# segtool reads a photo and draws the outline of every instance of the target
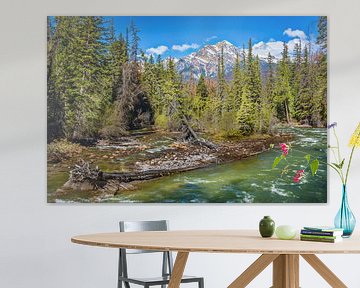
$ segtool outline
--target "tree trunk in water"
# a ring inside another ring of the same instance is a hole
[[[89,162],[84,161],[80,160],[70,172],[69,182],[74,183],[80,183],[87,182],[91,183],[95,187],[102,187],[107,180],[117,180],[126,183],[134,181],[148,180],[170,175],[181,172],[189,171],[209,166],[212,163],[208,163],[187,167],[168,169],[148,170],[131,172],[123,173],[109,173],[101,171],[98,167],[91,168]]]

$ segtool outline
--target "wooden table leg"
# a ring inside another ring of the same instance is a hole
[[[347,288],[347,286],[329,269],[316,255],[312,254],[302,254],[301,256],[316,270],[331,287],[336,288]]]
[[[255,278],[270,264],[280,255],[277,254],[263,254],[244,271],[239,277],[228,286],[228,288],[243,288],[245,287]]]
[[[292,288],[299,288],[299,255],[295,255],[291,254],[292,255],[286,255],[288,256],[288,260],[289,282],[289,287]]]
[[[178,288],[180,287],[181,279],[182,279],[186,264],[188,258],[189,252],[178,252],[176,258],[173,269],[168,287],[169,288]]]
[[[281,254],[278,258],[274,260],[273,265],[273,288],[299,288],[299,255],[287,254]]]

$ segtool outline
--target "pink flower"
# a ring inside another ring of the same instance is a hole
[[[282,151],[282,155],[285,157],[287,156],[289,152],[289,148],[287,144],[285,143],[280,143],[280,146]]]
[[[305,172],[302,168],[301,170],[297,170],[297,171],[293,179],[293,180],[295,183],[299,183],[302,178],[304,177],[304,172]]]

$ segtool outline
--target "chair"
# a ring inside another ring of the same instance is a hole
[[[160,286],[163,288],[169,283],[173,265],[173,261],[171,252],[167,251],[166,252],[145,250],[125,249],[119,249],[118,281],[118,288],[122,288],[123,282],[125,287],[126,288],[130,288],[130,283],[142,286],[145,288],[149,288],[151,286]],[[162,273],[161,277],[145,278],[133,278],[128,276],[127,265],[127,254],[140,254],[142,253],[163,253]],[[159,221],[120,221],[120,232],[150,231],[168,231],[168,222],[164,219]],[[184,275],[180,283],[198,283],[198,288],[204,288],[204,279],[201,277],[186,276]]]

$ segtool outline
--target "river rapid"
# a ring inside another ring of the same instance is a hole
[[[288,173],[282,175],[281,172],[286,163],[282,163],[275,169],[271,169],[275,157],[281,155],[280,148],[276,147],[272,150],[242,160],[220,165],[215,165],[205,168],[164,177],[136,184],[137,189],[123,192],[116,195],[102,196],[96,197],[96,192],[86,191],[79,192],[75,191],[62,197],[58,195],[52,197],[51,192],[62,185],[67,180],[67,174],[61,173],[53,175],[48,180],[48,189],[50,193],[49,202],[103,202],[118,203],[129,202],[152,203],[327,203],[327,130],[322,128],[284,128],[282,132],[294,134],[294,138],[291,143],[292,148],[288,156]],[[312,176],[307,166],[306,154],[310,154],[319,159],[320,165],[316,176]],[[302,179],[300,183],[294,183],[293,178],[297,169],[305,169],[306,177]]]

